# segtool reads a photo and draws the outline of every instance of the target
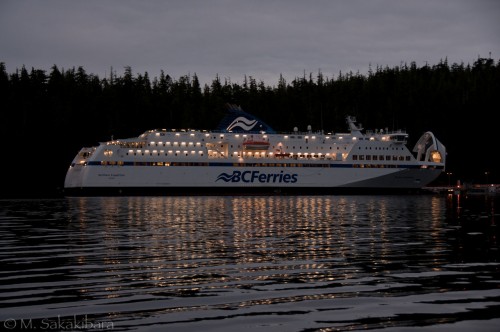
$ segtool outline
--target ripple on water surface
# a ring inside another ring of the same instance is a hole
[[[435,330],[447,329],[466,330],[472,325],[477,330],[489,331],[500,324],[500,272],[497,215],[494,209],[495,198],[438,197],[430,196],[280,196],[140,197],[74,198],[47,200],[2,200],[0,218],[0,264],[0,317],[2,327],[29,322],[35,327],[47,328],[58,321],[68,325],[85,321],[95,327],[122,330],[259,330],[307,331],[324,328],[337,331],[363,329],[402,329],[423,326]]]

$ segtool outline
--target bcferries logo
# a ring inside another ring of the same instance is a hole
[[[255,182],[264,183],[296,183],[298,179],[298,174],[289,174],[282,171],[279,173],[262,173],[259,171],[233,171],[233,174],[222,173],[217,177],[216,182],[220,180],[227,182],[231,182],[236,183],[240,182],[249,183],[257,183]]]
[[[234,120],[233,121],[227,128],[226,130],[231,131],[236,127],[239,127],[246,131],[249,131],[254,128],[258,121],[256,120],[250,120],[244,117],[240,116]]]

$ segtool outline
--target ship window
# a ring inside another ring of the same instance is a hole
[[[378,160],[378,156],[377,155],[373,155],[372,158],[374,160]]]
[[[358,155],[353,155],[352,158],[354,160],[358,160]]]
[[[410,156],[406,156],[406,161],[410,161],[411,159],[411,157]]]
[[[371,155],[366,155],[366,160],[371,160]]]
[[[398,157],[394,155],[392,158],[392,160],[397,160],[398,158]]]
[[[364,155],[360,155],[359,158],[359,160],[365,160],[365,156]]]
[[[386,155],[385,159],[387,160],[391,160],[391,156],[387,155]]]

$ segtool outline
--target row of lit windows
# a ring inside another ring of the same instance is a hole
[[[365,160],[369,161],[372,160],[376,161],[378,160],[382,160],[391,161],[389,160],[398,161],[411,161],[411,156],[407,156],[387,155],[352,155],[352,159],[355,160]]]
[[[170,150],[167,152],[163,151],[165,150],[161,150],[158,152],[157,150],[153,150],[153,153],[148,150],[147,150],[143,152],[139,151],[140,152],[127,152],[126,155],[133,155],[135,156],[140,155],[144,156],[145,155],[154,156],[152,155],[158,156],[162,155],[167,156],[177,156],[181,154],[181,153],[186,156],[189,156],[189,154],[194,155],[196,154],[196,151],[174,151]],[[200,156],[204,156],[204,155],[203,151],[198,151],[198,155]]]
[[[103,161],[99,162],[91,162],[90,165],[115,166],[212,166],[245,167],[305,167],[324,168],[335,167],[335,164],[325,164],[315,163],[311,164],[305,163],[229,163],[221,165],[212,165],[207,162],[134,162],[112,161]],[[397,168],[398,165],[367,164],[366,164],[351,164],[352,168]]]
[[[196,145],[197,146],[201,146],[201,144],[200,142],[196,142],[196,144],[193,142],[180,142],[174,141],[176,142],[152,142],[148,143],[148,146],[192,146]]]

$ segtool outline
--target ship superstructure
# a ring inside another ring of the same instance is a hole
[[[296,127],[291,133],[277,133],[261,120],[233,105],[217,130],[150,130],[135,138],[119,139],[102,142],[98,146],[82,148],[72,162],[65,179],[65,191],[69,194],[177,194],[188,191],[193,193],[226,192],[331,192],[342,189],[418,189],[432,182],[445,168],[446,148],[429,132],[423,133],[411,152],[407,147],[408,134],[403,130],[392,131],[384,130],[364,131],[353,116],[346,117],[349,132],[332,134],[321,132],[313,132],[309,127],[307,131],[300,133]]]

